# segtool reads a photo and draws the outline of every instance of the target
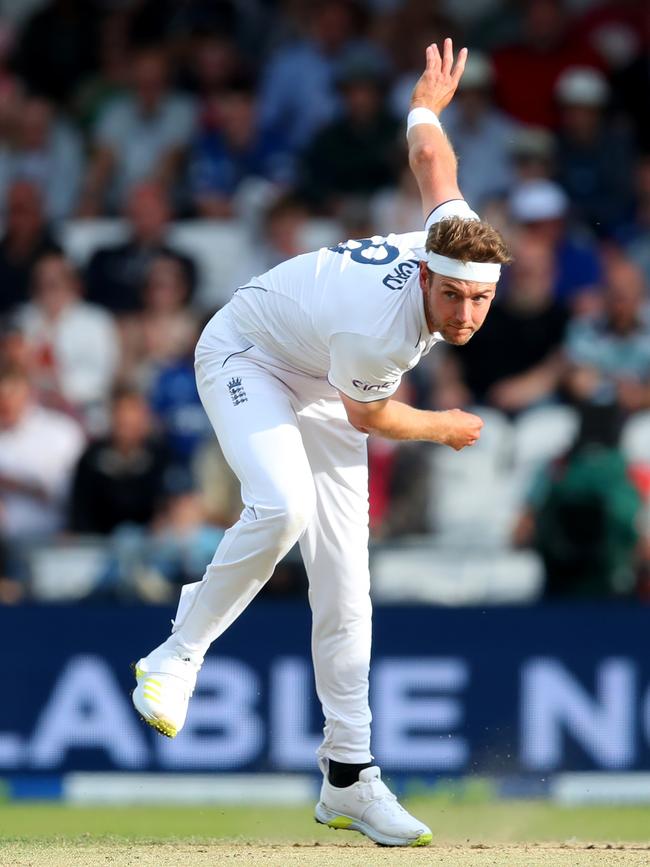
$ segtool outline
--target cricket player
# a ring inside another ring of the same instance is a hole
[[[293,258],[243,285],[206,326],[196,349],[198,390],[227,460],[241,482],[244,509],[238,522],[227,531],[202,581],[184,586],[171,636],[137,663],[133,703],[145,722],[172,738],[184,725],[189,700],[206,651],[248,605],[271,576],[277,563],[298,541],[309,579],[309,599],[313,617],[312,650],[316,686],[326,722],[318,759],[324,777],[315,819],[333,828],[358,830],[380,845],[417,847],[431,842],[431,829],[404,810],[383,782],[371,756],[368,682],[371,642],[368,549],[367,435],[441,443],[458,450],[477,442],[483,424],[479,417],[456,409],[446,412],[421,411],[391,399],[402,378],[439,340],[462,346],[482,326],[493,299],[502,264],[510,258],[501,236],[469,209],[458,188],[455,156],[437,117],[455,95],[468,52],[461,49],[455,62],[450,38],[441,53],[435,44],[426,49],[426,68],[414,91],[407,126],[410,163],[421,193],[426,230],[346,242]]]

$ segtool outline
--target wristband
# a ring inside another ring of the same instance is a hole
[[[421,124],[433,125],[442,131],[442,126],[436,114],[430,109],[422,107],[418,107],[411,110],[408,115],[407,122],[407,135],[412,127]]]

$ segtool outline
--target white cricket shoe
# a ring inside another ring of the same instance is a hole
[[[189,700],[193,693],[197,677],[202,661],[176,647],[167,647],[165,643],[137,662],[134,667],[137,684],[132,694],[133,704],[144,721],[162,734],[171,738],[175,737],[182,728],[186,718]]]
[[[359,780],[351,786],[340,788],[332,785],[325,774],[320,799],[315,811],[316,821],[331,828],[359,831],[378,844],[386,846],[426,846],[432,841],[432,832],[427,826],[408,813],[400,804],[381,779],[380,769],[375,766],[361,770]]]

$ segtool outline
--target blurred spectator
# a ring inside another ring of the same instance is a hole
[[[417,442],[407,443],[373,436],[368,442],[369,506],[370,533],[376,540],[425,533],[430,530],[428,523],[429,469],[428,450],[426,445]],[[398,400],[413,405],[415,393],[412,383],[404,378],[394,396]]]
[[[184,72],[182,81],[184,88],[189,90],[202,100],[207,99],[223,90],[229,82],[238,77],[242,71],[242,61],[236,44],[227,33],[202,29],[190,36],[186,58],[187,68]]]
[[[581,65],[598,68],[601,64],[600,59],[593,49],[576,40],[570,32],[570,20],[565,0],[524,0],[523,36],[520,41],[496,51],[493,58],[496,72],[495,89],[497,103],[505,112],[523,123],[539,126],[554,127],[558,119],[554,96],[554,89],[558,78],[567,67]]]
[[[0,368],[0,533],[13,541],[50,535],[64,526],[66,500],[74,467],[85,443],[81,428],[70,418],[42,407],[35,403],[27,373],[19,367],[5,365]]]
[[[269,206],[264,214],[259,238],[252,251],[247,267],[249,273],[261,274],[282,262],[299,254],[307,252],[304,235],[309,217],[309,212],[305,204],[295,196],[290,194],[279,197]]]
[[[534,180],[521,183],[512,190],[508,203],[511,218],[524,234],[537,238],[547,244],[555,255],[555,294],[558,299],[567,303],[571,302],[581,294],[590,291],[599,284],[601,276],[601,265],[595,248],[587,238],[569,229],[566,222],[569,212],[569,201],[565,192],[555,183],[545,180]]]
[[[130,61],[131,89],[125,96],[116,98],[99,116],[94,135],[95,149],[87,176],[80,210],[83,216],[95,216],[106,208],[115,211],[121,208],[133,186],[146,179],[155,180],[172,194],[179,172],[181,159],[193,135],[195,123],[195,108],[191,98],[170,91],[168,82],[170,70],[166,54],[162,49],[147,48],[136,51]]]
[[[284,138],[276,132],[263,130],[259,128],[257,107],[252,83],[244,79],[230,82],[222,91],[207,99],[204,127],[192,147],[189,159],[190,184],[194,205],[201,216],[215,218],[233,216],[233,200],[243,182],[253,178],[263,179],[280,187],[287,187],[294,177],[294,162]]]
[[[35,385],[54,399],[85,414],[88,421],[96,409],[100,409],[109,394],[118,362],[119,338],[111,317],[100,308],[81,300],[81,281],[69,262],[61,253],[50,253],[43,256],[33,268],[33,300],[19,311],[19,321],[33,351]]]
[[[31,91],[42,94],[58,102],[67,101],[78,83],[95,66],[97,25],[99,17],[93,4],[83,0],[51,0],[44,8],[38,11],[30,18],[21,34],[14,62],[17,71]]]
[[[128,196],[125,213],[130,229],[130,238],[126,242],[97,250],[91,258],[86,271],[86,280],[89,300],[106,308],[117,315],[131,313],[143,309],[142,288],[153,261],[160,256],[175,259],[183,269],[191,291],[195,288],[196,271],[194,261],[170,247],[167,241],[170,213],[167,197],[162,187],[154,182],[142,182],[133,187]]]
[[[634,187],[635,201],[632,219],[619,230],[618,237],[627,254],[644,272],[646,284],[650,286],[650,154],[638,159],[634,174]]]
[[[148,386],[156,369],[186,356],[194,347],[197,337],[198,324],[195,316],[187,306],[190,295],[190,288],[185,270],[177,259],[162,255],[152,261],[142,292],[143,308],[138,314],[123,323],[122,335],[121,372],[126,381],[136,381],[144,387]]]
[[[641,272],[630,262],[616,257],[608,265],[604,290],[604,311],[602,315],[575,320],[571,325],[567,337],[566,352],[571,366],[567,378],[567,390],[577,402],[601,405],[617,405],[628,413],[650,407],[650,322],[645,308],[646,288]]]
[[[0,535],[0,605],[16,604],[21,601],[24,595],[24,589],[20,580],[17,580],[12,567],[12,558],[9,551],[9,547]]]
[[[200,496],[190,488],[166,495],[153,520],[151,530],[138,526],[129,525],[118,528],[111,541],[114,560],[108,580],[119,584],[123,591],[130,592],[149,602],[165,602],[172,598],[174,587],[187,582],[200,581],[223,536],[223,530],[208,523]]]
[[[459,185],[465,198],[477,209],[481,208],[487,200],[505,194],[511,185],[513,177],[511,153],[511,144],[517,129],[515,124],[494,107],[492,97],[493,70],[489,58],[477,52],[471,52],[455,99],[442,116],[444,128],[454,147],[458,158],[458,173]]]
[[[370,209],[374,217],[377,233],[384,235],[392,233],[404,233],[423,230],[423,219],[421,195],[413,174],[406,162],[402,167],[397,183],[394,188],[382,190],[374,196]]]
[[[42,97],[31,97],[24,100],[17,117],[12,145],[0,152],[0,179],[4,187],[19,179],[31,182],[41,193],[47,218],[55,220],[69,217],[77,205],[83,169],[83,153],[79,136],[73,128],[56,116],[53,104]],[[5,199],[5,189],[0,189],[0,198]]]
[[[364,197],[395,184],[398,174],[402,130],[385,106],[385,73],[383,67],[366,55],[358,55],[350,60],[340,71],[338,82],[342,94],[343,110],[341,117],[323,128],[305,154],[303,165],[303,185],[306,196],[315,204],[334,214],[345,198]]]
[[[650,113],[647,109],[647,99],[650,92],[650,8],[647,3],[642,3],[645,8],[643,12],[644,24],[642,29],[643,37],[643,48],[637,57],[616,74],[613,79],[615,102],[617,106],[632,122],[638,145],[642,151],[646,153],[650,152]]]
[[[60,248],[54,239],[46,223],[39,191],[33,184],[27,181],[18,180],[12,183],[7,192],[5,229],[0,245],[0,313],[6,312],[19,305],[27,302],[32,269],[37,260],[47,253],[60,252]]]
[[[520,127],[515,130],[510,143],[510,150],[516,184],[534,180],[549,180],[553,174],[555,151],[555,139],[552,133],[542,127]]]
[[[146,400],[137,390],[121,387],[113,396],[110,431],[106,437],[90,444],[80,459],[74,478],[71,501],[70,529],[80,533],[108,534],[122,524],[148,525],[152,520],[164,487],[165,473],[168,464],[166,451],[153,435],[152,419]]]
[[[211,436],[195,453],[192,465],[193,475],[202,499],[206,515],[212,524],[227,528],[237,521],[243,509],[240,483],[224,457],[216,437]]]
[[[170,453],[171,460],[176,464],[188,468],[198,448],[205,439],[212,436],[212,430],[198,394],[195,377],[192,353],[161,365],[155,373],[149,389],[150,403]]]
[[[126,14],[118,10],[105,16],[101,22],[98,43],[98,68],[78,83],[73,95],[73,107],[75,116],[86,134],[95,126],[99,116],[110,102],[125,93],[129,78],[129,57],[127,45],[126,22]]]
[[[644,43],[644,16],[647,10],[647,0],[601,0],[591,5],[575,23],[574,31],[597,52],[609,69],[616,70],[628,65],[638,54]]]
[[[530,237],[522,237],[514,248],[514,261],[508,270],[504,286],[499,288],[496,301],[481,331],[462,349],[452,351],[452,357],[458,368],[460,377],[458,396],[461,403],[485,403],[512,414],[555,399],[564,368],[561,350],[568,318],[565,310],[554,298],[554,264],[552,252],[543,242]],[[448,369],[439,390],[446,393],[437,403],[452,406],[458,404],[451,392],[452,380]]]
[[[556,95],[560,108],[560,124],[557,152],[557,177],[570,198],[575,216],[601,234],[606,234],[623,222],[630,212],[632,197],[632,171],[635,155],[630,137],[624,129],[606,122],[605,110],[609,97],[609,86],[603,74],[594,69],[571,67],[560,76],[556,85]]]
[[[538,480],[530,498],[529,509],[523,517],[518,530],[520,540],[532,535],[533,544],[543,558],[547,577],[546,591],[549,596],[594,596],[631,594],[635,589],[636,550],[638,538],[637,522],[641,511],[640,498],[628,476],[626,464],[618,447],[619,421],[615,411],[601,407],[585,407],[577,440],[569,453],[546,469]]]
[[[397,5],[379,21],[378,34],[390,55],[394,70],[388,96],[388,103],[391,111],[396,118],[405,119],[408,113],[411,95],[415,85],[422,73],[422,61],[427,46],[433,43],[440,45],[446,36],[453,35],[455,29],[451,23],[440,11],[437,3],[431,4],[423,3],[418,0],[405,0]]]
[[[321,0],[308,11],[305,38],[293,42],[276,52],[262,72],[260,103],[260,120],[263,127],[285,137],[293,151],[303,150],[310,142],[317,131],[335,115],[339,104],[334,81],[337,65],[349,49],[358,47],[365,22],[362,6],[354,0]]]

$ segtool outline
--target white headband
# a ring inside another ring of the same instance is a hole
[[[486,283],[495,283],[500,279],[501,265],[497,263],[464,262],[434,253],[427,252],[427,262],[429,270],[441,275],[463,280]]]

